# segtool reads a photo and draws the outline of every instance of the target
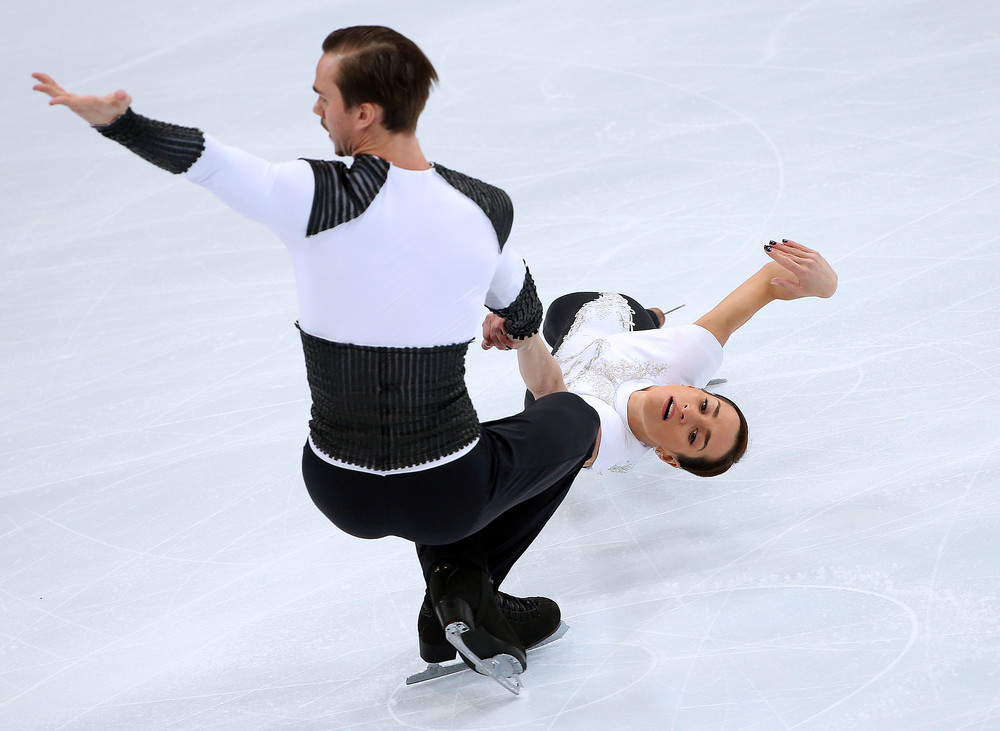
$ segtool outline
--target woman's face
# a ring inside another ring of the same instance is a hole
[[[724,456],[734,445],[740,425],[739,417],[732,405],[699,388],[682,385],[655,386],[642,392],[642,403],[639,415],[643,429],[662,460],[675,465],[677,456],[715,460]]]

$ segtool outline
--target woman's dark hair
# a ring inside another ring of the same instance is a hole
[[[676,459],[679,467],[700,477],[712,477],[722,474],[742,458],[746,451],[748,443],[748,422],[739,407],[731,400],[718,394],[711,394],[729,404],[735,409],[739,419],[739,427],[733,447],[723,456],[715,460],[710,460],[703,458],[688,458],[678,455]]]
[[[431,87],[438,77],[433,66],[417,45],[397,32],[383,26],[355,26],[336,30],[327,36],[323,44],[323,52],[341,55],[335,82],[340,92],[346,109],[353,109],[359,104],[367,102],[378,104],[383,110],[383,125],[390,132],[414,133],[417,122],[429,96]]]

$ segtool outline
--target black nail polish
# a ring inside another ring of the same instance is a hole
[[[767,252],[771,252],[772,248],[770,244],[765,244],[764,246],[764,250]]]
[[[782,239],[782,243],[788,243],[789,240],[787,239]]]

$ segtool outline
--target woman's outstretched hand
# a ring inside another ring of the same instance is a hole
[[[82,96],[68,92],[49,76],[42,73],[33,73],[32,77],[38,81],[33,90],[48,94],[51,98],[49,104],[66,106],[92,125],[103,125],[111,123],[127,111],[131,103],[131,97],[122,89],[102,97],[88,95]]]
[[[818,252],[794,241],[786,240],[779,243],[773,242],[764,248],[774,263],[766,265],[765,270],[771,278],[770,283],[777,288],[777,297],[781,299],[793,299],[812,296],[827,298],[835,293],[838,283],[838,276],[831,266]]]

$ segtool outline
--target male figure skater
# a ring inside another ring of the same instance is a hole
[[[396,535],[415,542],[428,589],[417,620],[421,656],[431,664],[453,659],[458,649],[466,663],[516,692],[526,661],[526,649],[552,635],[560,626],[560,607],[549,598],[513,598],[497,588],[557,508],[594,445],[599,424],[594,410],[564,388],[561,377],[543,389],[548,395],[517,416],[480,424],[464,382],[465,353],[478,328],[483,304],[503,318],[510,337],[535,340],[542,311],[528,267],[508,244],[513,206],[503,190],[426,160],[416,137],[417,122],[437,75],[429,60],[412,41],[385,27],[363,26],[336,30],[325,39],[314,82],[315,111],[339,156],[353,156],[353,162],[302,160],[273,164],[223,144],[199,130],[150,120],[135,113],[123,89],[103,97],[72,95],[45,74],[34,74],[40,90],[143,158],[205,187],[236,211],[269,227],[285,244],[291,256],[298,295],[298,319],[312,399],[311,422],[301,465],[306,486],[317,507],[342,530],[365,539]]]

